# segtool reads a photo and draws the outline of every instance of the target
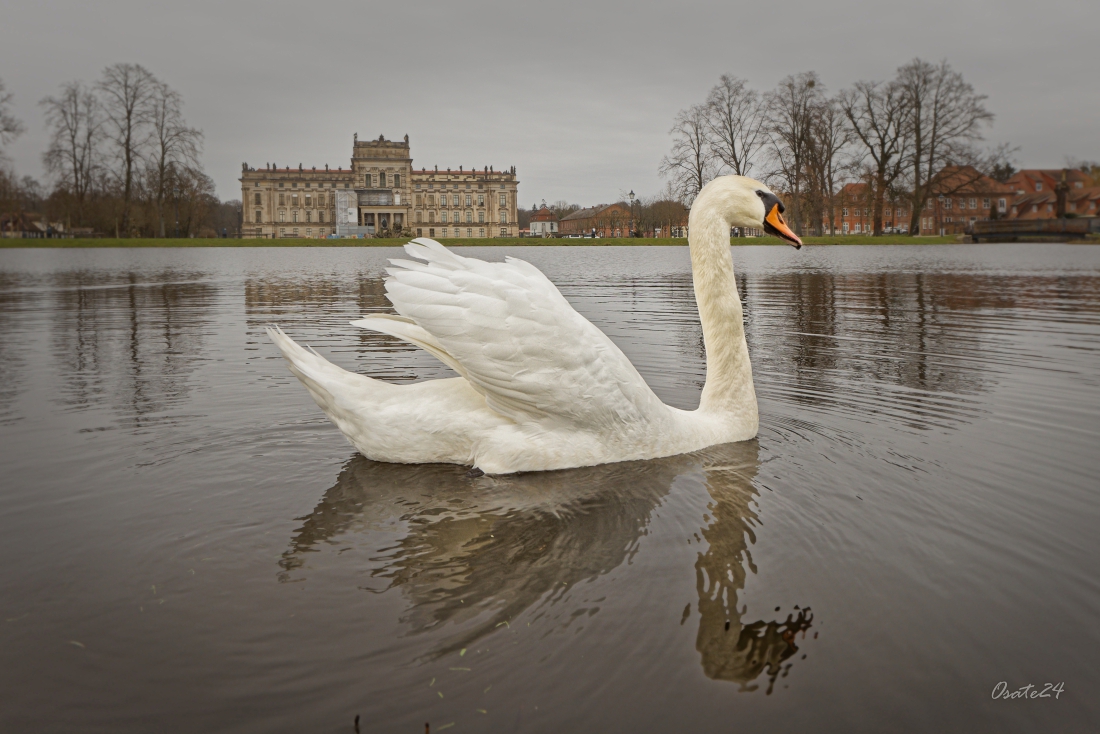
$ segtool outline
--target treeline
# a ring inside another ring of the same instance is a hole
[[[965,166],[1003,181],[1014,172],[1009,160],[1010,148],[983,149],[984,131],[994,118],[981,94],[945,61],[935,65],[918,58],[899,68],[892,79],[860,82],[831,95],[814,71],[785,77],[774,90],[759,92],[742,79],[724,74],[703,102],[680,112],[671,131],[674,145],[659,167],[679,199],[689,204],[701,188],[714,176],[729,173],[751,176],[763,181],[787,198],[787,216],[798,233],[822,233],[823,223],[835,221],[836,196],[846,182],[865,182],[875,235],[883,232],[883,211],[888,202],[905,202],[910,213],[909,234],[918,234],[920,212],[931,195],[944,193],[937,188],[949,170],[954,187],[967,185],[956,173]]]
[[[139,64],[116,64],[105,68],[97,82],[72,81],[62,85],[57,95],[40,100],[50,141],[42,159],[49,181],[45,187],[27,175],[21,178],[7,165],[0,166],[0,214],[7,229],[28,228],[31,221],[60,224],[63,233],[108,234],[119,237],[212,236],[236,233],[239,225],[239,202],[219,202],[213,182],[200,166],[203,132],[185,123],[182,96]],[[0,146],[4,146],[25,130],[23,125],[9,113],[10,98],[0,80]]]

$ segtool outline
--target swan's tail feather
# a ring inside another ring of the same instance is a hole
[[[314,399],[330,418],[338,420],[334,412],[352,410],[354,402],[365,398],[369,399],[374,391],[384,384],[365,376],[347,371],[329,362],[311,348],[304,348],[288,336],[276,325],[266,326],[266,332],[284,356],[292,373],[302,382]]]

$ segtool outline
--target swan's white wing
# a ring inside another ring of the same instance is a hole
[[[441,360],[453,366],[481,393],[494,410],[516,421],[560,421],[593,431],[651,419],[664,407],[627,358],[609,338],[575,310],[541,271],[524,261],[509,257],[505,263],[492,263],[456,255],[433,240],[418,239],[406,245],[406,252],[424,262],[394,260],[386,282],[387,294],[399,314],[415,324],[385,323],[387,333],[410,332],[401,337],[447,355]],[[361,323],[369,329],[382,324]]]

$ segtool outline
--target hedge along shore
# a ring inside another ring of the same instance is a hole
[[[182,247],[401,247],[413,238],[367,239],[240,239],[210,238],[76,238],[26,239],[0,238],[0,248],[133,248]],[[687,246],[686,238],[599,238],[595,239],[543,238],[470,238],[450,239],[445,238],[437,240],[449,247],[474,246],[676,246]],[[807,237],[802,239],[806,245],[912,245],[957,244],[965,241],[962,235],[941,237],[910,237],[899,235],[877,237],[850,235],[831,237]],[[731,246],[787,245],[785,241],[772,237],[731,238]]]

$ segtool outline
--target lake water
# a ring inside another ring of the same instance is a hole
[[[553,473],[469,479],[462,467],[385,465],[360,458],[314,404],[261,330],[271,321],[341,366],[400,383],[449,374],[435,359],[396,340],[350,327],[347,320],[387,308],[381,276],[392,249],[0,250],[0,692],[0,730],[7,732],[352,732],[356,714],[363,732],[462,732],[912,731],[1091,732],[1100,728],[1100,580],[1100,248],[1052,244],[939,247],[746,247],[733,249],[762,417],[759,439],[681,457]],[[666,402],[693,409],[705,374],[686,248],[539,248],[463,249],[488,260],[516,254],[543,269],[579,311],[612,336]],[[1062,684],[1042,698],[993,699],[1000,681],[1011,691]]]

